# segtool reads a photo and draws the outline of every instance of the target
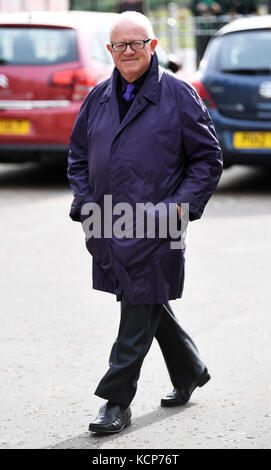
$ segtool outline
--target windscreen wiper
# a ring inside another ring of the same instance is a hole
[[[0,58],[0,65],[6,64],[8,61],[6,59]]]

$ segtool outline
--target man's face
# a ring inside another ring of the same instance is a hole
[[[149,67],[151,59],[158,41],[154,38],[153,40],[145,44],[145,48],[134,51],[129,45],[124,52],[114,52],[110,44],[107,44],[107,48],[110,52],[113,58],[115,66],[126,80],[131,83],[138,79]],[[126,19],[126,20],[119,23],[113,29],[110,39],[111,43],[120,42],[128,42],[140,39],[148,39],[148,34],[145,28]]]

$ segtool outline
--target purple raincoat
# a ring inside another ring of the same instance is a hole
[[[216,187],[222,172],[222,155],[211,118],[204,104],[191,86],[159,68],[157,57],[154,53],[150,70],[128,113],[120,124],[116,87],[119,71],[115,68],[111,78],[101,83],[88,95],[81,108],[72,131],[68,161],[68,177],[74,196],[70,216],[73,220],[83,222],[86,216],[82,216],[81,209],[85,202],[95,202],[100,206],[103,221],[104,205],[104,195],[112,195],[112,206],[125,201],[134,209],[136,203],[165,203],[166,208],[174,208],[169,203],[189,203],[189,221],[200,218],[206,204]],[[156,226],[154,238],[147,238],[145,228],[143,238],[116,237],[86,238],[86,247],[93,257],[93,288],[115,294],[119,300],[125,295],[129,303],[135,305],[140,304],[161,303],[181,297],[184,283],[184,249],[171,249],[172,238],[169,233],[163,238],[158,238]],[[121,215],[112,214],[112,225]]]

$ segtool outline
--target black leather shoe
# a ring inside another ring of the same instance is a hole
[[[201,387],[209,381],[211,377],[208,372],[207,368],[205,368],[202,374],[195,380],[191,383],[189,387],[184,387],[181,389],[175,389],[169,394],[165,398],[161,399],[161,406],[163,407],[178,406],[183,405],[188,402],[192,393],[196,387]]]
[[[126,410],[123,406],[113,403],[107,402],[100,408],[99,413],[95,420],[89,424],[89,431],[108,434],[111,433],[117,433],[123,430],[125,426],[129,425],[131,422],[131,411],[129,406]]]

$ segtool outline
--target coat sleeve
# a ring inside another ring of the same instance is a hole
[[[187,86],[187,93],[184,105],[183,136],[183,150],[185,157],[185,175],[180,185],[174,195],[173,200],[178,204],[189,203],[189,220],[195,220],[200,218],[209,199],[215,190],[222,173],[223,165],[222,154],[216,134],[214,126],[206,106],[193,88]]]
[[[73,221],[80,221],[80,214],[81,208],[90,193],[90,190],[88,178],[88,166],[87,155],[88,151],[87,128],[88,104],[88,99],[86,99],[82,105],[75,121],[71,135],[70,142],[70,148],[68,156],[68,164],[67,175],[69,183],[73,191],[74,197],[69,214]]]

